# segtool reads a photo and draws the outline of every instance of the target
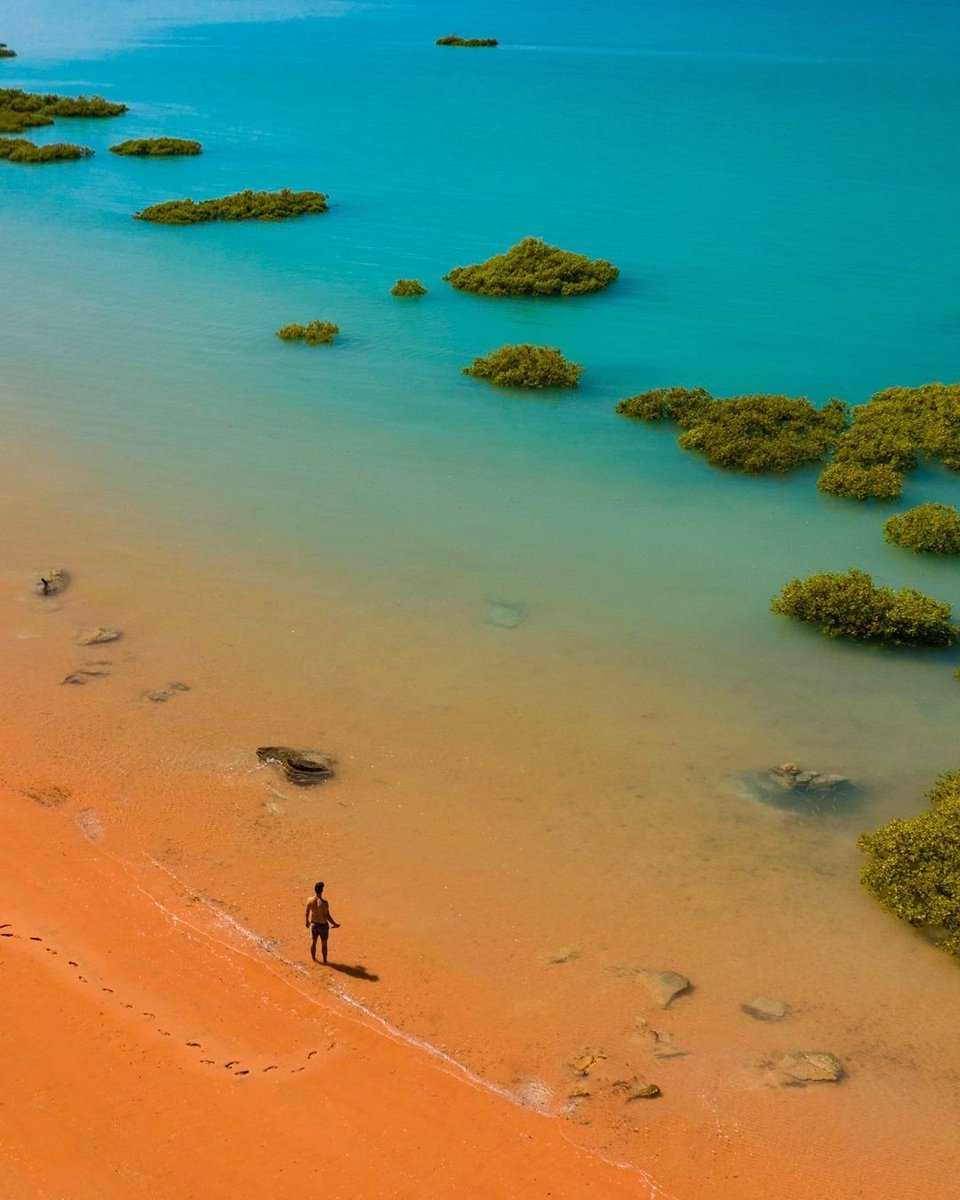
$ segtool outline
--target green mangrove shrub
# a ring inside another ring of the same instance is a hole
[[[391,289],[391,295],[395,297],[410,297],[421,296],[427,294],[428,289],[417,279],[398,279]]]
[[[110,152],[124,156],[164,157],[169,156],[194,156],[202,153],[202,144],[196,140],[167,137],[129,139],[110,147]]]
[[[18,133],[30,127],[52,124],[56,117],[110,117],[120,115],[128,110],[126,105],[108,101],[98,96],[65,97],[54,94],[32,93],[12,88],[0,88],[0,133]]]
[[[152,205],[134,214],[134,219],[166,224],[189,225],[214,221],[280,220],[298,217],[305,214],[327,212],[327,195],[311,191],[294,192],[288,189],[273,192],[248,190],[219,198],[197,202],[189,198],[178,201],[168,201]]]
[[[566,360],[558,348],[525,344],[506,345],[483,356],[475,358],[471,365],[462,369],[462,374],[487,379],[499,386],[535,389],[550,388],[577,388],[582,370],[582,365]]]
[[[499,44],[496,38],[465,38],[455,35],[446,35],[437,39],[435,44],[439,46],[446,46],[469,47],[473,48],[480,47],[495,47]]]
[[[927,796],[929,809],[913,817],[892,819],[871,834],[864,834],[858,840],[858,848],[869,858],[861,873],[862,884],[885,910],[928,934],[940,948],[952,954],[960,954],[960,770],[941,775]]]
[[[43,145],[38,145],[28,140],[20,138],[0,137],[0,158],[15,163],[44,163],[58,161],[76,160],[92,156],[94,152],[91,148],[69,143],[54,143]]]
[[[6,44],[7,43],[0,42],[0,58],[12,58],[17,56],[15,51]]]
[[[960,384],[932,383],[913,388],[892,388],[876,393],[868,403],[853,408],[851,425],[838,439],[831,467],[842,465],[861,468],[888,467],[900,475],[913,470],[921,459],[938,460],[951,469],[960,471]],[[859,499],[876,497],[879,493],[866,485],[865,477],[853,471],[845,473],[835,472],[821,485],[822,490]],[[884,475],[874,471],[869,478],[882,488]],[[888,483],[892,476],[885,472]]]
[[[900,497],[903,483],[903,472],[892,465],[885,463],[862,465],[852,462],[832,462],[823,471],[817,481],[818,489],[833,496],[863,500],[869,499],[892,500]]]
[[[960,634],[958,627],[950,623],[951,606],[910,588],[898,590],[876,586],[869,574],[856,567],[843,572],[820,572],[804,579],[794,578],[770,604],[775,613],[817,625],[823,635],[898,645],[947,647],[955,644]]]
[[[633,419],[648,421],[671,421],[686,429],[697,424],[708,406],[714,403],[714,398],[703,388],[666,387],[649,391],[621,400],[616,407],[617,413]]]
[[[286,341],[304,341],[307,345],[331,344],[339,333],[339,326],[333,323],[316,320],[303,324],[290,324],[276,331],[276,336]]]
[[[617,278],[620,270],[604,259],[591,260],[584,256],[554,247],[537,238],[527,237],[502,254],[496,255],[482,263],[453,269],[443,277],[456,289],[496,297],[519,296],[579,295],[600,290]]]
[[[960,554],[960,511],[954,506],[949,506],[938,503],[927,503],[890,517],[883,525],[884,538],[887,542],[922,553],[946,555]]]
[[[680,448],[700,452],[712,465],[748,473],[785,473],[819,460],[836,440],[846,421],[846,408],[837,401],[831,401],[822,409],[816,409],[807,399],[773,395],[752,395],[723,400],[704,406],[698,417],[679,438]]]

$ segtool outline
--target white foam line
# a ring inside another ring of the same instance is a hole
[[[357,1023],[367,1026],[372,1023],[392,1041],[414,1048],[434,1059],[445,1073],[462,1080],[478,1090],[498,1096],[516,1107],[531,1111],[514,1093],[482,1077],[438,1047],[394,1026],[377,1013],[338,987],[330,990],[344,1007],[362,1014],[364,1020]],[[136,889],[171,920],[230,953],[239,954],[269,971],[272,975],[315,1007],[321,1006],[318,999],[275,970],[268,961],[222,941],[173,912],[135,882]],[[578,1144],[565,1133],[555,1114],[533,1109],[541,1116],[558,1122],[558,1131],[563,1139],[579,1153],[589,1158],[595,1158],[619,1170],[636,1173],[648,1189],[647,1200],[680,1200],[674,1194],[667,1191],[643,1169],[631,1163],[611,1159],[599,1151],[592,1151]],[[204,896],[195,892],[168,867],[144,851],[144,857],[155,867],[162,871],[190,896],[199,901],[219,919],[264,954],[264,940]],[[303,965],[282,955],[270,952],[272,956],[301,975],[308,974]],[[120,865],[126,867],[122,860],[104,850],[107,855]]]

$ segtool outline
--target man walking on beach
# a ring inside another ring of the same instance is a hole
[[[333,919],[328,903],[323,897],[324,882],[317,882],[315,886],[315,896],[310,899],[306,907],[305,918],[306,925],[311,929],[312,940],[311,945],[311,958],[316,962],[316,949],[318,937],[321,941],[322,963],[327,964],[328,937],[330,927],[339,928],[339,924]]]

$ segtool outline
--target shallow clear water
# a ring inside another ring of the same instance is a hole
[[[21,55],[0,65],[3,81],[35,90],[102,93],[132,106],[120,120],[60,122],[36,140],[80,140],[98,152],[87,162],[30,168],[0,163],[2,416],[12,445],[21,436],[99,476],[119,506],[150,518],[238,580],[287,571],[304,593],[333,579],[369,620],[425,622],[447,643],[451,675],[472,657],[520,679],[527,660],[588,667],[591,720],[615,728],[648,685],[669,690],[699,772],[730,744],[772,758],[801,749],[820,767],[857,773],[873,788],[864,819],[910,810],[935,772],[955,766],[953,655],[894,654],[828,643],[769,614],[769,599],[790,576],[858,564],[893,586],[911,585],[960,603],[958,568],[885,547],[879,525],[894,507],[845,504],[818,495],[813,471],[775,480],[719,474],[675,447],[675,431],[627,423],[612,411],[619,397],[663,384],[703,385],[720,395],[768,391],[861,402],[878,388],[957,378],[958,306],[957,11],[955,4],[803,6],[735,3],[510,5],[192,4],[30,4],[17,0],[5,5],[2,35]],[[490,301],[453,292],[440,278],[452,266],[481,260],[529,234],[618,263],[622,277],[600,296],[557,302]],[[330,213],[281,224],[164,228],[131,221],[130,213],[156,200],[283,186],[329,192]],[[556,344],[586,367],[579,392],[541,397],[499,393],[458,373],[476,355],[509,340]],[[160,134],[200,138],[202,158],[151,162],[111,157],[106,147],[125,137]],[[279,343],[276,327],[317,317],[341,325],[336,345],[313,350]],[[900,506],[958,499],[957,477],[928,470],[912,475]],[[432,41],[445,31],[500,38],[496,52],[441,50]],[[523,682],[529,708],[559,706],[550,674]],[[393,301],[388,289],[399,276],[419,276],[431,291],[418,302]],[[490,650],[490,603],[525,617]],[[620,804],[601,790],[590,798],[599,823]],[[519,743],[499,747],[504,771],[525,760]],[[406,681],[410,697],[427,684],[414,663]],[[689,755],[664,743],[665,762]],[[145,527],[130,515],[131,543]]]

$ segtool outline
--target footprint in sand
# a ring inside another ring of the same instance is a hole
[[[89,981],[85,978],[87,977],[79,976],[78,975],[78,980],[81,982],[86,983]]]
[[[275,1065],[270,1065],[262,1069],[265,1072],[276,1070],[279,1068]]]
[[[31,935],[30,940],[37,942],[41,942],[42,938],[38,936],[32,936]]]
[[[114,989],[104,986],[101,989],[103,992],[112,994]]]
[[[243,1075],[247,1075],[250,1073],[248,1069],[243,1069],[235,1072],[235,1074],[239,1076]]]
[[[155,1019],[155,1014],[147,1012],[143,1012],[142,1015],[145,1017]]]
[[[200,1059],[201,1064],[215,1065],[215,1061],[210,1059]]]
[[[122,1007],[126,1008],[127,1009],[132,1009],[133,1005],[129,1003],[123,1002],[121,1002]]]
[[[5,932],[1,934],[0,935],[0,936],[5,937],[13,937],[17,936],[13,933],[11,932]]]
[[[0,925],[0,929],[4,929],[11,928],[11,924],[9,923],[3,923],[1,924]]]
[[[78,963],[76,961],[72,960],[68,960],[68,965],[70,965],[74,967],[78,967]]]
[[[193,1048],[201,1048],[201,1044],[196,1042],[189,1042],[185,1045]]]
[[[171,1036],[170,1032],[161,1029],[157,1031],[162,1035],[167,1036]]]
[[[309,1059],[316,1055],[317,1051],[315,1050],[311,1050],[307,1055],[307,1059]]]
[[[239,1060],[230,1060],[224,1064],[225,1068],[231,1068],[239,1063]]]

